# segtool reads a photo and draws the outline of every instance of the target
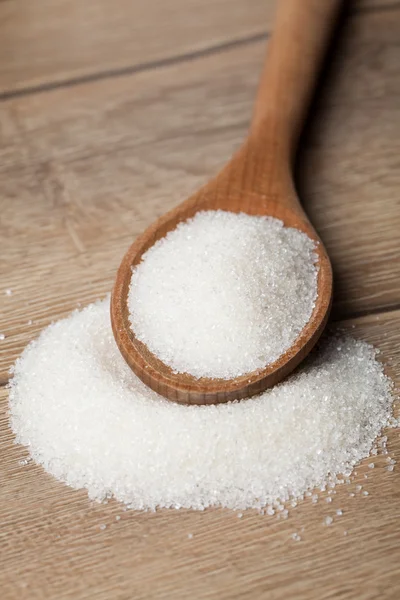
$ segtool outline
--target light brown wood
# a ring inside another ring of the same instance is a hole
[[[132,71],[180,57],[208,51],[210,47],[229,45],[235,40],[245,40],[268,30],[274,9],[275,0],[218,0],[199,2],[195,0],[113,0],[113,11],[108,0],[41,0],[37,2],[22,0],[8,0],[0,3],[1,36],[0,41],[0,94],[30,88],[59,84],[73,80],[105,76],[123,71]]]
[[[236,48],[197,60],[113,80],[113,84],[103,81],[0,102],[0,231],[2,236],[0,314],[0,331],[7,335],[0,348],[0,382],[8,381],[8,370],[27,343],[52,321],[66,315],[80,303],[85,304],[110,291],[116,268],[131,239],[161,214],[188,195],[221,167],[246,133],[264,53],[263,41],[244,48]],[[400,213],[398,197],[400,178],[397,161],[400,151],[400,121],[398,107],[400,80],[397,76],[399,23],[397,10],[355,15],[344,22],[340,38],[337,61],[329,72],[303,148],[300,168],[302,200],[333,261],[335,276],[335,299],[333,309],[335,318],[395,307],[400,300],[400,276],[399,245]],[[4,288],[12,288],[13,297],[5,297]]]
[[[329,259],[322,242],[307,217],[298,200],[293,182],[293,166],[294,154],[305,113],[340,4],[339,0],[326,0],[323,4],[318,0],[282,0],[278,5],[276,20],[259,86],[249,135],[244,144],[228,164],[215,178],[187,200],[151,225],[132,245],[124,257],[118,271],[111,299],[111,321],[115,340],[124,359],[137,376],[150,388],[172,401],[188,404],[213,404],[248,398],[278,383],[298,366],[317,342],[327,323],[332,301],[332,272]],[[187,373],[176,373],[151,352],[144,343],[138,340],[130,325],[128,297],[132,268],[140,263],[143,255],[156,241],[201,210],[223,210],[260,216],[270,216],[282,220],[285,226],[299,229],[316,242],[316,253],[318,257],[318,295],[311,318],[291,347],[275,361],[259,371],[252,372],[230,380],[213,378],[196,378]]]
[[[7,370],[23,349],[46,325],[109,291],[121,256],[132,237],[200,185],[221,167],[246,133],[264,52],[263,41],[193,60],[128,76],[0,102],[0,330],[8,336],[0,345],[0,382],[8,379]],[[332,504],[303,502],[283,522],[246,511],[241,519],[228,510],[164,511],[154,514],[123,512],[119,504],[92,505],[83,492],[75,492],[46,475],[40,467],[18,465],[28,453],[14,444],[7,418],[7,390],[0,390],[0,595],[3,600],[82,600],[95,597],[99,600],[244,600],[333,600],[396,600],[400,595],[399,503],[400,481],[398,470],[388,474],[380,461],[371,472],[364,462],[355,482],[364,485],[362,473],[367,473],[369,497],[350,497],[346,488],[339,488]],[[332,258],[335,272],[334,316],[345,316],[396,307],[400,300],[399,230],[400,144],[398,53],[400,11],[377,8],[398,4],[388,0],[351,2],[358,10],[343,23],[336,60],[325,81],[301,155],[301,197]],[[76,12],[63,10],[61,0],[52,3],[0,0],[0,11],[14,6],[18,21],[0,12],[0,49],[6,37],[14,39],[14,62],[6,84],[0,79],[0,87],[8,90],[8,81],[31,81],[33,70],[43,82],[65,69],[75,73],[77,55],[68,43],[57,44],[61,32],[50,25],[56,21],[72,36],[90,36],[90,19],[76,31]],[[400,385],[400,312],[366,316],[344,324],[350,331],[378,346],[399,389]],[[111,39],[120,37],[131,58],[134,54],[113,13],[124,14],[118,3],[105,3],[92,31],[92,68],[98,70],[115,49]],[[160,38],[160,57],[172,39],[179,40],[179,28],[164,36],[166,25],[155,11],[143,19],[149,32],[141,38],[140,61],[145,63],[154,30]],[[215,6],[216,35],[225,30],[226,10],[232,3],[190,1],[182,4],[182,21]],[[389,431],[389,454],[400,462],[399,430]],[[322,519],[341,507],[344,513],[330,529],[323,526]],[[83,2],[90,17],[102,2]],[[231,16],[239,38],[244,17]],[[242,2],[248,16],[253,15],[254,3]],[[303,541],[296,544],[290,535],[299,532]],[[4,296],[4,288],[12,288],[13,296]],[[256,16],[262,32],[266,22]],[[40,75],[41,64],[48,72]]]
[[[352,485],[337,488],[331,505],[325,501],[326,493],[321,494],[319,502],[314,505],[309,497],[289,511],[289,519],[283,520],[245,510],[241,519],[234,511],[214,509],[205,512],[165,510],[155,513],[125,512],[117,501],[104,505],[91,503],[84,492],[74,491],[58,482],[32,463],[24,467],[18,463],[28,456],[25,449],[14,444],[7,417],[7,390],[0,392],[0,563],[0,586],[3,600],[29,600],[34,599],[81,600],[94,597],[98,600],[188,600],[241,600],[245,599],[302,600],[378,600],[396,600],[400,595],[400,521],[398,517],[400,486],[400,430],[388,430],[389,455],[398,461],[392,474],[386,470],[384,457],[363,460]],[[381,348],[381,356],[396,384],[400,387],[400,310],[382,315],[372,315],[340,324],[356,336],[369,341]],[[322,522],[327,514],[334,517],[333,526],[325,527]],[[354,489],[358,483],[370,494],[365,498]],[[294,542],[290,537],[297,532],[302,537],[302,542]],[[342,509],[343,517],[335,516],[336,509]],[[372,459],[376,467],[371,470],[367,466]]]
[[[34,2],[23,0],[1,0],[0,5],[0,95],[37,87],[45,87],[86,78],[101,77],[127,70],[133,71],[152,64],[185,56],[189,58],[192,53],[208,52],[210,47],[219,48],[238,40],[250,40],[255,36],[261,36],[270,29],[276,0],[207,0],[203,2],[180,0],[114,0],[111,12],[109,0],[42,0]],[[349,9],[358,12],[387,6],[391,0],[353,0]]]

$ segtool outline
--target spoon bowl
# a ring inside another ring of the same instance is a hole
[[[157,220],[131,245],[120,265],[111,297],[111,321],[115,339],[122,355],[135,374],[148,386],[169,400],[187,404],[211,404],[243,399],[253,396],[278,383],[297,367],[315,345],[327,323],[332,299],[332,270],[327,252],[299,202],[293,182],[293,160],[301,125],[332,24],[339,5],[337,0],[281,0],[273,36],[262,76],[249,135],[244,144],[220,173],[190,198]],[[274,362],[262,369],[233,379],[197,378],[185,373],[175,373],[149,350],[146,345],[137,339],[131,328],[128,305],[128,297],[132,268],[139,264],[144,253],[156,242],[183,222],[204,210],[221,210],[258,216],[270,216],[281,220],[285,226],[298,229],[314,240],[318,263],[317,297],[311,318],[291,347]]]

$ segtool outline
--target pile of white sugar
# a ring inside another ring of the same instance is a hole
[[[311,317],[317,296],[317,259],[314,242],[305,234],[296,229],[283,227],[283,223],[277,219],[220,211],[198,212],[193,219],[181,224],[147,251],[132,275],[128,301],[132,329],[139,340],[145,343],[151,351],[176,372],[186,372],[194,376],[230,379],[262,368],[278,359],[294,342]]]
[[[389,423],[392,403],[389,380],[385,376],[371,346],[346,336],[333,336],[309,359],[300,372],[259,397],[236,403],[215,406],[195,407],[173,404],[154,393],[135,377],[120,355],[113,338],[109,318],[109,299],[92,305],[47,328],[38,339],[30,344],[16,364],[10,392],[11,423],[18,442],[27,446],[32,457],[54,476],[76,488],[86,488],[91,498],[101,499],[112,496],[137,509],[164,507],[190,507],[198,509],[213,505],[237,508],[260,507],[293,497],[301,497],[305,491],[352,470],[353,465],[368,454],[381,429]]]

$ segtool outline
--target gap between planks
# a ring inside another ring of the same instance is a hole
[[[271,33],[263,31],[255,34],[217,44],[198,50],[151,61],[114,69],[109,69],[67,79],[60,81],[50,81],[37,85],[14,90],[10,90],[0,93],[0,102],[30,95],[49,92],[57,89],[77,86],[88,83],[109,79],[117,78],[193,61],[240,47],[255,44],[267,40]],[[346,7],[344,11],[344,18],[348,18],[393,10],[396,11],[400,9],[400,2],[394,2],[381,5]]]
[[[193,61],[226,51],[264,41],[268,38],[269,33],[263,32],[253,35],[244,37],[214,45],[206,48],[165,58],[120,68],[97,72],[60,81],[44,83],[37,86],[28,87],[4,92],[0,94],[0,101],[12,99],[30,95],[52,91],[56,89],[76,86],[108,79],[117,78],[162,68]]]

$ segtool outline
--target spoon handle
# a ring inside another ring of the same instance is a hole
[[[290,165],[293,159],[302,125],[333,25],[340,7],[341,0],[279,0],[272,37],[268,45],[267,55],[259,86],[255,104],[250,133],[250,139],[254,137],[260,142],[266,143],[278,158]]]

